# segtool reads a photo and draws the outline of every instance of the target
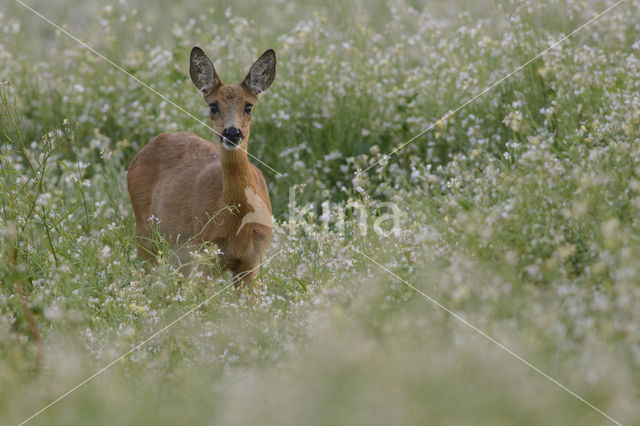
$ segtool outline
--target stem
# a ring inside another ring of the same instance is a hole
[[[43,361],[43,352],[41,340],[38,330],[36,321],[34,316],[29,306],[27,298],[25,294],[24,288],[21,280],[17,280],[15,284],[15,288],[16,292],[20,297],[21,304],[27,321],[28,327],[33,338],[37,353],[40,364],[42,365]]]
[[[46,216],[47,214],[46,208],[43,207],[43,213],[42,217],[44,228],[45,226],[46,234],[47,238],[51,252],[54,258],[54,261],[57,269],[59,267],[59,263],[55,249],[53,245],[53,244],[50,232],[50,228],[47,222]]]

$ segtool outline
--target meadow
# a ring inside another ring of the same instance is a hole
[[[231,277],[197,273],[183,278],[165,251],[148,271],[137,257],[133,215],[126,187],[126,168],[136,152],[161,131],[188,131],[215,140],[205,126],[79,44],[16,1],[7,0],[0,8],[0,424],[82,425],[117,424],[324,425],[451,424],[455,425],[640,424],[640,1],[626,0],[538,58],[532,58],[615,3],[611,1],[323,0],[317,2],[240,0],[230,3],[214,0],[29,1],[25,3],[205,123],[208,109],[188,77],[190,47],[201,45],[226,83],[240,82],[261,51],[274,47],[278,58],[277,78],[255,108],[249,150],[268,182],[276,228],[254,294],[234,292]],[[523,67],[460,109],[456,109],[525,63]],[[202,250],[197,261],[212,263],[212,251]],[[429,128],[390,157],[385,154]]]

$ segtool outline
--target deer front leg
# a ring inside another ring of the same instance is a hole
[[[248,263],[242,263],[233,269],[232,270],[234,277],[234,287],[238,290],[244,288],[248,288],[254,281],[258,274],[258,265],[260,264],[246,262]],[[253,288],[254,290],[256,287],[256,283],[254,283]]]

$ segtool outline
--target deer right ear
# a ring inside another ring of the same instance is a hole
[[[191,79],[194,84],[205,97],[210,94],[216,86],[222,84],[222,82],[219,78],[212,63],[203,51],[199,47],[195,46],[192,50],[190,56],[190,75]]]

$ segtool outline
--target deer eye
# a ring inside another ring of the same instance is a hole
[[[253,105],[249,103],[246,103],[244,109],[245,113],[249,114],[251,112]]]
[[[220,111],[219,106],[217,102],[213,102],[215,103],[210,104],[210,110],[211,114],[216,114]]]

